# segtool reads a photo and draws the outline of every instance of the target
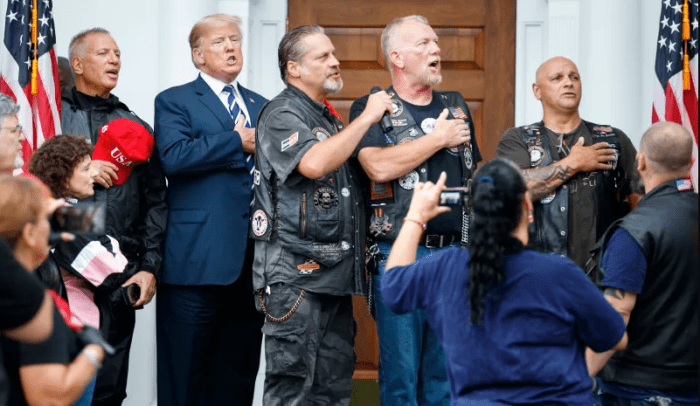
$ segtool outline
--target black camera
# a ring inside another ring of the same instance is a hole
[[[88,202],[80,202],[73,205],[62,206],[56,209],[50,219],[51,231],[49,245],[54,245],[61,241],[60,232],[88,234],[98,235],[105,234],[105,222],[106,212],[104,203]]]
[[[120,287],[114,290],[111,295],[112,304],[113,303],[129,307],[133,307],[133,304],[137,302],[141,294],[141,290],[138,284],[133,283],[124,287]]]
[[[451,187],[449,188],[444,188],[440,194],[439,205],[444,206],[467,206],[469,197],[469,191],[467,187]]]

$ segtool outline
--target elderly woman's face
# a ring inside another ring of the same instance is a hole
[[[9,171],[16,169],[21,150],[22,133],[18,126],[18,119],[14,116],[9,116],[0,119],[0,172]]]
[[[73,197],[81,199],[94,195],[93,177],[96,173],[96,169],[91,164],[91,160],[90,156],[86,156],[81,160],[80,160],[74,169],[72,175],[68,181],[68,194]]]

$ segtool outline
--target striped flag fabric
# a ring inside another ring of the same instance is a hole
[[[5,21],[4,42],[0,49],[0,92],[9,95],[20,107],[17,117],[23,129],[24,137],[22,154],[25,172],[32,152],[46,140],[61,132],[61,106],[56,55],[54,49],[56,36],[52,12],[52,0],[8,0]],[[35,72],[35,88],[32,92],[32,77]],[[31,32],[33,27],[37,27],[35,33]],[[36,6],[36,16],[32,14]]]
[[[656,79],[654,86],[654,90],[652,114],[652,124],[661,121],[673,121],[684,126],[694,135],[695,141],[693,154],[695,161],[691,174],[692,181],[696,192],[698,191],[698,30],[698,0],[662,0],[659,30],[656,47],[657,52],[655,65]],[[686,85],[684,89],[684,69]]]

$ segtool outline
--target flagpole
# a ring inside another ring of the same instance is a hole
[[[33,0],[32,17],[32,21],[31,40],[33,47],[33,59],[31,81],[31,91],[32,95],[36,95],[38,91],[38,13],[37,0]]]

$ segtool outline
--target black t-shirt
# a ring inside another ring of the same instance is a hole
[[[427,162],[428,168],[428,180],[435,183],[444,170],[448,175],[446,186],[450,187],[461,186],[462,168],[457,148],[452,149],[443,149],[434,154]],[[444,103],[437,97],[433,97],[430,104],[425,106],[414,105],[404,101],[402,102],[424,133],[429,134],[434,128],[435,120],[445,108]],[[367,132],[354,151],[351,161],[360,177],[365,188],[365,193],[369,196],[369,180],[357,161],[357,156],[360,150],[366,147],[375,147],[384,148],[394,142],[382,132],[380,126],[375,124]],[[461,235],[462,215],[460,207],[453,207],[449,213],[441,214],[429,222],[427,226],[427,234],[453,234],[459,237]],[[351,121],[358,117],[365,109],[368,95],[353,101],[350,114]],[[481,156],[473,133],[472,140],[473,156],[476,163],[482,160]],[[365,207],[371,207],[368,203]]]
[[[8,405],[26,405],[19,377],[19,368],[23,366],[43,364],[59,364],[68,365],[78,354],[82,347],[77,335],[65,324],[58,309],[54,307],[54,328],[52,334],[46,341],[36,344],[19,343],[3,336],[0,340],[5,361],[5,365],[9,380],[9,392]]]
[[[38,279],[22,267],[16,260],[8,244],[0,237],[0,330],[19,327],[32,319],[41,306],[44,296],[44,289]]]

